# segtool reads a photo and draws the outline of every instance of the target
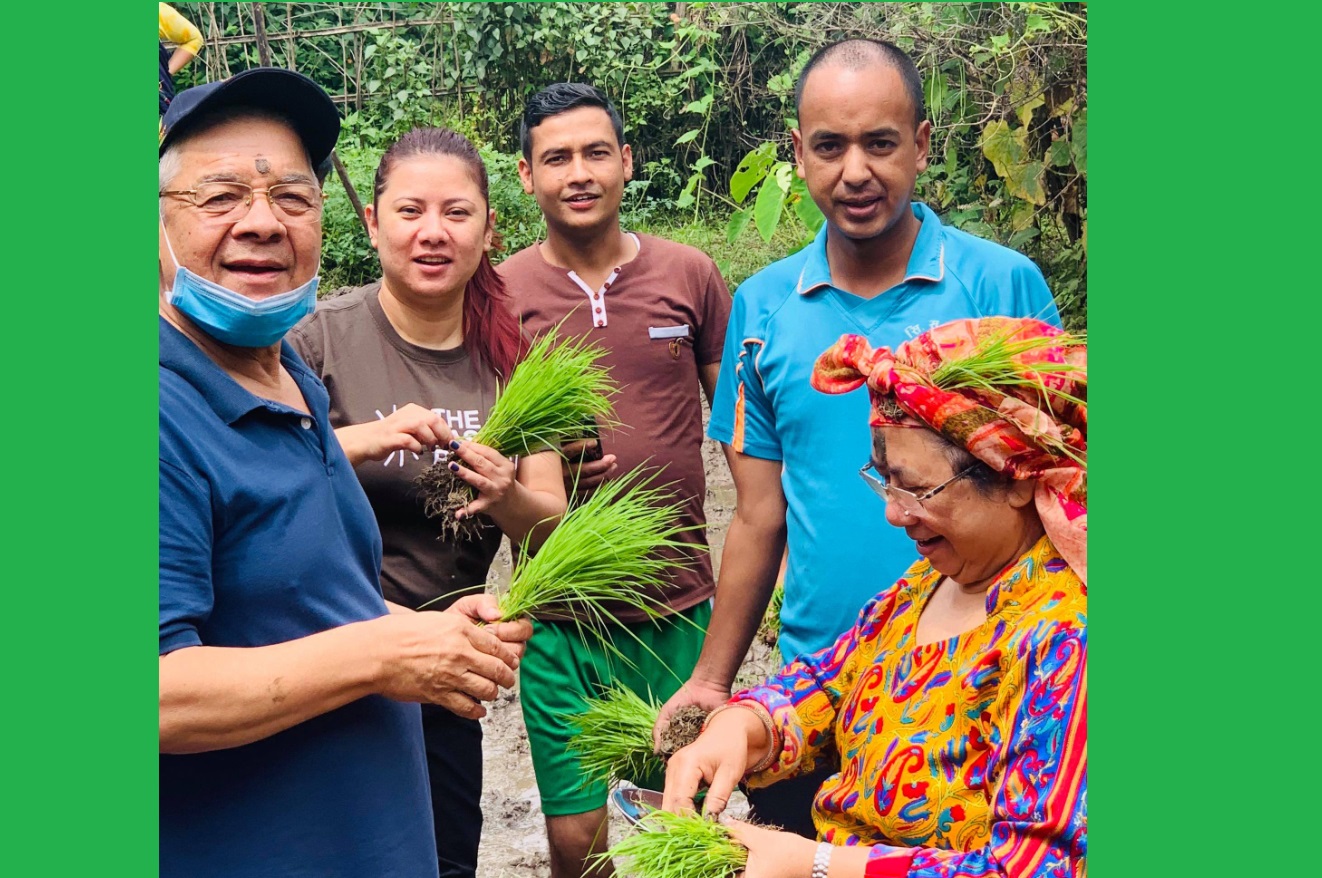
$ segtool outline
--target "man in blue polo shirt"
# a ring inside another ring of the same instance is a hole
[[[808,386],[815,359],[844,333],[862,334],[875,346],[894,345],[952,319],[992,315],[1033,316],[1058,323],[1058,313],[1040,271],[1021,254],[945,226],[925,204],[912,201],[916,178],[926,168],[931,126],[925,118],[921,78],[908,56],[889,42],[850,39],[819,51],[802,70],[796,94],[799,128],[792,132],[797,170],[827,221],[812,245],[754,275],[736,290],[708,434],[733,448],[737,506],[726,540],[713,612],[701,657],[687,684],[665,705],[658,728],[684,703],[713,708],[729,698],[730,686],[768,604],[785,546],[789,546],[780,642],[784,659],[824,649],[853,624],[865,603],[899,577],[919,556],[903,530],[890,526],[857,471],[870,459],[869,435],[850,426],[866,418],[867,394],[824,395]],[[759,819],[811,836],[810,799],[829,772],[788,781],[749,794]]]
[[[511,686],[528,623],[475,625],[500,618],[493,599],[472,597],[444,612],[388,612],[378,580],[382,544],[372,510],[330,426],[328,391],[281,338],[314,305],[321,237],[321,178],[340,126],[331,98],[309,79],[288,70],[260,68],[178,94],[164,117],[160,151],[159,440],[159,697],[160,875],[181,878],[314,875],[320,878],[417,878],[438,872],[418,702],[433,702],[475,719],[501,686]],[[401,438],[404,445],[443,437]]]

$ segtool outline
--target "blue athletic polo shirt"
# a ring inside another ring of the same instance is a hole
[[[1039,269],[1023,255],[944,225],[926,205],[914,201],[912,208],[921,225],[902,283],[868,300],[833,287],[826,255],[826,225],[810,245],[749,278],[736,291],[707,435],[753,457],[784,462],[782,482],[787,503],[788,555],[780,644],[785,660],[826,647],[854,624],[863,605],[900,577],[919,556],[904,531],[885,522],[884,505],[857,474],[871,455],[867,388],[836,396],[816,392],[808,383],[815,360],[845,333],[863,334],[874,347],[895,345],[953,319],[998,315],[1035,317],[1060,325],[1056,307]]]
[[[239,386],[178,330],[161,318],[159,332],[159,654],[191,646],[262,647],[386,614],[378,580],[382,544],[372,510],[330,427],[327,391],[286,343],[281,358],[310,407],[311,416],[258,397]],[[163,878],[255,878],[259,876],[385,876],[413,878],[438,874],[419,707],[371,695],[250,745],[198,754],[160,756],[160,873]]]

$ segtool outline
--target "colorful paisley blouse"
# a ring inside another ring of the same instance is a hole
[[[814,819],[821,838],[837,845],[872,845],[865,876],[1068,876],[1085,874],[1086,832],[1086,589],[1045,537],[994,582],[986,595],[987,621],[953,639],[916,647],[918,616],[942,576],[923,560],[864,608],[857,625],[826,650],[796,660],[765,684],[734,696],[759,701],[771,712],[784,741],[778,761],[747,780],[756,787],[829,763],[839,768],[814,798]]]

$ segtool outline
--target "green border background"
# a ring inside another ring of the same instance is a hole
[[[1266,876],[1308,874],[1318,777],[1310,692],[1317,687],[1292,675],[1309,671],[1317,607],[1311,507],[1309,438],[1303,358],[1315,350],[1316,242],[1305,239],[1308,223],[1316,227],[1316,173],[1312,161],[1294,162],[1296,142],[1317,143],[1310,120],[1316,107],[1316,13],[1304,17],[1301,4],[1127,4],[1089,3],[1091,373],[1090,504],[1092,515],[1090,627],[1098,658],[1091,666],[1090,871],[1094,876]]]
[[[1310,456],[1291,441],[1306,429],[1264,431],[1239,427],[1287,404],[1267,399],[1270,366],[1291,368],[1282,330],[1306,326],[1303,308],[1318,282],[1297,275],[1314,250],[1292,228],[1312,213],[1311,71],[1287,69],[1316,57],[1312,28],[1283,5],[1262,6],[1090,3],[1091,233],[1094,512],[1092,620],[1100,657],[1092,671],[1093,875],[1283,875],[1312,860],[1307,834],[1289,851],[1290,827],[1309,820],[1314,788],[1296,766],[1313,763],[1305,694],[1277,671],[1299,663],[1314,615],[1278,586],[1316,577],[1310,567],[1289,564],[1268,583],[1260,572],[1306,545],[1307,511],[1266,495],[1282,478],[1301,497],[1291,471],[1306,471]],[[7,792],[9,841],[0,856],[8,875],[150,876],[156,873],[157,771],[150,733],[156,678],[150,635],[155,564],[154,372],[153,226],[146,4],[65,3],[42,9],[26,3],[7,10],[6,84],[7,303],[0,363],[8,388],[6,559]],[[1245,364],[1244,342],[1260,332],[1263,358]],[[1290,346],[1316,346],[1301,332]]]
[[[157,872],[157,759],[151,741],[157,668],[151,642],[156,558],[157,479],[151,457],[156,393],[153,258],[155,173],[151,163],[149,6],[77,3],[18,3],[5,9],[4,102],[5,310],[0,322],[0,370],[6,390],[4,442],[6,514],[4,518],[4,677],[8,684],[3,704],[5,841],[0,848],[0,873],[16,876],[151,876]]]

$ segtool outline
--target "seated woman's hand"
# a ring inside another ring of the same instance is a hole
[[[704,814],[717,815],[726,807],[731,794],[750,765],[748,738],[762,729],[762,723],[753,712],[745,709],[732,709],[715,716],[696,741],[673,754],[667,762],[662,806],[664,810],[678,812],[695,810],[694,797],[704,783],[709,785],[704,805]]]
[[[450,469],[478,493],[478,497],[458,512],[456,517],[463,518],[492,510],[508,500],[517,489],[515,464],[496,450],[473,441],[460,441],[456,439],[450,442],[451,454]]]
[[[816,846],[815,842],[793,833],[759,826],[729,819],[725,824],[734,838],[748,849],[748,861],[742,874],[743,878],[808,878],[811,873]]]
[[[495,597],[489,594],[477,594],[463,596],[445,610],[447,612],[461,614],[477,624],[481,624],[519,658],[523,655],[526,642],[532,637],[532,626],[530,620],[522,619],[506,622],[500,622],[501,612]]]

